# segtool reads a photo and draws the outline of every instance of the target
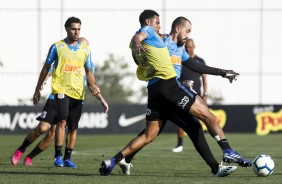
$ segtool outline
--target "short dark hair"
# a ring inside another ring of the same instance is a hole
[[[139,17],[139,21],[141,25],[141,26],[145,24],[146,19],[150,19],[154,17],[155,15],[158,16],[160,15],[156,12],[157,11],[146,9],[148,10],[145,10],[141,13]]]
[[[64,27],[65,25],[65,28],[69,27],[72,23],[77,23],[81,24],[81,20],[79,18],[73,17],[69,17],[66,21]]]
[[[187,20],[191,25],[191,21],[184,17],[180,16],[181,17],[178,17],[174,20],[172,24],[172,28],[174,28],[180,25],[183,25]]]

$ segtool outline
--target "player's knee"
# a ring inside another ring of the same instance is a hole
[[[41,124],[40,125],[40,126],[35,129],[34,132],[36,136],[39,136],[43,134],[49,130],[49,126],[48,126]]]

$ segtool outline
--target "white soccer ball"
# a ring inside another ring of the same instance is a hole
[[[255,173],[259,176],[263,176],[265,177],[271,175],[273,173],[275,165],[273,159],[268,155],[260,155],[256,157],[253,162],[253,169]]]

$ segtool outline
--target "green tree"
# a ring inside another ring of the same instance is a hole
[[[119,58],[116,58],[113,54],[109,54],[108,58],[104,61],[103,65],[96,65],[95,63],[95,72],[96,82],[99,86],[101,90],[102,94],[105,99],[109,104],[120,103],[133,103],[130,99],[134,93],[133,89],[130,88],[130,84],[127,83],[130,83],[135,78],[135,74],[129,71],[129,66],[127,62],[125,61],[123,57]],[[85,103],[93,103],[93,98],[90,92],[87,88],[85,98]]]

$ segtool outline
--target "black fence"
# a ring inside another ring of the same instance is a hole
[[[266,135],[270,133],[282,131],[282,105],[221,105],[219,106],[210,106],[210,110],[216,115],[218,122],[224,130],[226,132],[256,133],[258,135]],[[107,114],[103,113],[101,106],[95,105],[85,105],[79,124],[79,133],[94,134],[106,134],[113,133],[117,134],[128,133],[138,133],[145,128],[145,119],[146,105],[111,105],[110,110]],[[42,106],[0,106],[0,133],[3,134],[28,133],[32,129],[36,127],[38,123],[36,117],[41,114]],[[175,132],[177,128],[173,123],[168,122],[163,132]]]

